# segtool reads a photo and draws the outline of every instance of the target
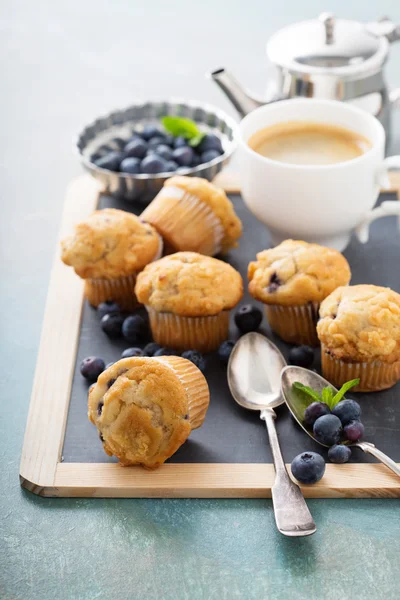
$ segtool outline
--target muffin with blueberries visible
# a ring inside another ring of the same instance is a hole
[[[142,214],[142,218],[153,225],[163,237],[166,243],[166,247],[172,252],[181,251],[192,251],[211,256],[221,253],[225,253],[230,249],[237,246],[237,242],[242,232],[242,225],[234,210],[233,206],[223,190],[202,178],[182,176],[176,176],[166,180],[162,189]]]
[[[191,361],[175,356],[139,357],[122,359],[112,365],[98,377],[97,383],[90,388],[88,400],[88,418],[97,427],[105,452],[109,455],[115,455],[123,466],[138,465],[153,469],[159,466],[174,453],[186,441],[192,430],[202,426],[208,407],[210,397],[207,381],[200,371]]]
[[[215,350],[228,336],[230,310],[240,301],[243,293],[243,284],[241,276],[233,267],[222,261],[192,252],[180,252],[165,257],[148,265],[138,276],[135,291],[138,299],[147,309],[154,341],[163,346],[181,350],[197,349],[201,352],[209,352]]]
[[[161,237],[153,227],[129,212],[109,208],[95,211],[84,221],[76,225],[74,233],[61,241],[62,250],[61,257],[64,263],[73,267],[76,273],[85,280],[85,294],[90,304],[96,307],[103,301],[116,301],[123,310],[131,310],[138,305],[134,290],[137,275],[147,264],[161,256],[163,246]]]
[[[319,321],[317,327],[318,336],[321,343],[322,368],[324,377],[338,388],[348,380],[360,378],[360,383],[352,390],[366,392],[382,390],[393,386],[400,378],[400,295],[389,288],[372,285],[357,285],[337,288],[321,304]]]
[[[258,253],[256,261],[250,263],[248,269],[249,291],[252,296],[264,303],[267,317],[271,327],[284,341],[295,344],[304,344],[314,346],[319,344],[316,328],[320,303],[336,288],[348,284],[351,277],[350,267],[344,256],[336,250],[314,244],[289,239],[275,247]]]

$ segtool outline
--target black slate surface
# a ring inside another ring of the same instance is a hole
[[[252,413],[236,405],[231,396],[226,381],[226,368],[222,367],[214,355],[209,355],[206,373],[211,392],[211,402],[204,425],[192,433],[189,439],[168,462],[179,463],[189,462],[204,463],[211,462],[224,463],[272,463],[264,422],[259,419],[258,412]],[[110,341],[101,330],[95,310],[85,303],[72,390],[62,459],[67,462],[111,462],[115,461],[104,453],[95,428],[87,419],[87,384],[78,371],[82,359],[90,354],[103,357],[106,363],[117,360],[122,350],[130,345],[125,341]],[[344,253],[352,268],[352,284],[369,283],[391,287],[400,293],[400,237],[395,217],[385,217],[375,222],[371,228],[370,241],[363,246],[354,238]],[[396,461],[400,461],[400,383],[386,392],[353,395],[362,405],[365,439],[372,442]],[[244,233],[239,249],[231,252],[227,260],[240,271],[246,282],[247,263],[254,258],[257,252],[269,246],[268,234],[263,226],[247,209],[239,196],[231,196],[238,214],[244,225]],[[325,450],[310,439],[292,419],[284,405],[277,409],[277,427],[285,462],[290,462],[296,454],[306,450],[315,450],[325,455]],[[142,208],[102,196],[100,207],[111,206],[139,213]],[[261,331],[271,337],[287,358],[289,346],[271,333],[264,317]],[[352,462],[374,462],[360,450],[354,449]],[[231,324],[231,338],[235,339],[239,336],[236,326]],[[246,292],[242,303],[253,301]],[[394,199],[393,195],[385,195],[384,199]],[[319,371],[319,356],[315,366]]]

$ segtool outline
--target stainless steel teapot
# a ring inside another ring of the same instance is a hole
[[[400,87],[389,92],[384,75],[383,68],[388,56],[390,44],[400,39],[400,25],[396,26],[389,18],[383,18],[379,21],[367,24],[349,20],[338,19],[331,13],[323,13],[316,19],[299,22],[279,30],[266,44],[267,56],[277,71],[272,93],[264,100],[258,99],[246,91],[231,74],[222,68],[212,72],[211,76],[231,101],[241,116],[264,104],[290,98],[301,97],[334,99],[353,103],[376,116],[384,126],[388,138],[390,134],[390,119],[392,106],[400,104]]]

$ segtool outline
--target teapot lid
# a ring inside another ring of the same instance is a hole
[[[284,68],[301,73],[334,75],[346,78],[364,75],[381,67],[388,53],[389,42],[385,36],[376,35],[363,24],[357,21],[338,19],[331,13],[323,13],[316,19],[296,23],[282,29],[272,36],[267,45],[267,55],[272,62]]]

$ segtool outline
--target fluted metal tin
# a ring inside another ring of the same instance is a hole
[[[132,201],[139,200],[144,203],[150,201],[159,191],[167,178],[171,177],[174,173],[134,175],[106,170],[98,167],[90,159],[95,154],[104,154],[112,150],[121,150],[122,140],[127,141],[132,135],[134,130],[145,124],[160,125],[160,118],[166,115],[182,116],[194,120],[202,131],[216,133],[221,138],[224,154],[213,160],[196,167],[186,169],[182,174],[202,177],[211,181],[216,175],[228,162],[236,146],[236,124],[235,120],[222,111],[212,106],[194,101],[190,101],[182,99],[170,99],[166,101],[150,101],[133,105],[126,109],[113,112],[96,120],[85,128],[78,137],[77,146],[83,166],[101,183],[105,193]]]

